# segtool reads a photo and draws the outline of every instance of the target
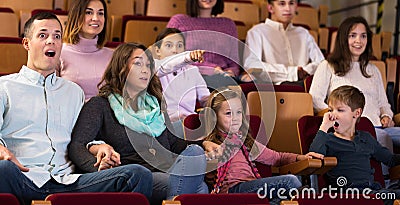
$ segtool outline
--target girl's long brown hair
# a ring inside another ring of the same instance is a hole
[[[219,90],[217,89],[212,92],[209,97],[205,107],[205,115],[206,123],[205,127],[207,135],[205,140],[213,142],[217,144],[223,144],[224,138],[218,134],[220,131],[217,127],[217,114],[220,108],[222,103],[231,99],[238,98],[242,101],[242,124],[240,130],[245,137],[244,144],[247,148],[252,150],[258,152],[258,150],[252,148],[255,141],[250,132],[249,122],[247,121],[245,109],[247,107],[246,105],[245,98],[241,96],[238,92],[227,88],[223,88]]]
[[[63,37],[63,42],[70,44],[76,44],[80,42],[79,34],[84,24],[86,8],[91,0],[74,0],[72,4],[68,14],[68,18],[65,29]],[[104,8],[104,26],[102,31],[98,35],[97,47],[100,48],[104,47],[107,38],[108,32],[107,33],[108,27],[107,29],[108,21],[108,14],[107,5],[105,0],[96,0],[101,2]]]
[[[124,92],[124,88],[130,69],[128,64],[130,56],[135,50],[140,49],[144,51],[148,58],[150,62],[151,74],[152,77],[147,88],[147,92],[151,95],[156,97],[161,106],[162,94],[162,88],[159,79],[155,74],[155,69],[154,60],[151,53],[144,45],[136,43],[123,43],[116,48],[111,59],[109,64],[106,69],[101,81],[98,85],[99,89],[99,96],[106,97],[113,93],[123,96]]]
[[[369,60],[372,55],[372,32],[367,22],[363,17],[359,16],[351,17],[344,20],[339,27],[337,33],[334,50],[327,60],[329,64],[333,66],[335,74],[339,76],[343,76],[350,71],[351,67],[352,60],[352,56],[351,52],[349,48],[348,40],[350,32],[354,28],[356,24],[362,24],[365,26],[367,34],[367,44],[364,52],[360,55],[359,59],[360,69],[363,76],[367,78],[371,77],[366,71],[367,66],[369,62]]]

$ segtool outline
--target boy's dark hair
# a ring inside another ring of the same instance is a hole
[[[340,102],[345,104],[349,106],[351,109],[353,111],[358,108],[364,109],[365,103],[365,97],[363,93],[357,88],[349,85],[345,85],[337,88],[332,91],[328,98],[328,103],[331,102]]]
[[[34,15],[25,23],[24,28],[24,32],[23,37],[30,38],[31,38],[30,33],[31,35],[31,29],[32,25],[35,20],[53,19],[57,20],[60,25],[61,31],[62,34],[62,25],[61,23],[55,14],[48,12],[41,12]]]
[[[353,16],[345,19],[340,25],[337,32],[337,35],[333,52],[328,56],[327,60],[329,64],[333,66],[335,75],[339,76],[343,76],[347,74],[351,69],[352,57],[351,50],[350,52],[348,41],[349,35],[352,29],[358,24],[363,24],[365,27],[367,35],[367,42],[365,50],[359,57],[359,64],[361,72],[364,77],[369,78],[370,76],[366,71],[367,66],[369,62],[369,60],[372,55],[372,38],[373,34],[367,22],[364,17],[358,16]]]
[[[186,5],[186,14],[192,17],[198,17],[199,13],[199,7],[198,0],[187,0]],[[219,14],[222,14],[224,11],[224,1],[222,0],[217,0],[216,4],[215,5],[212,9],[211,15],[216,16]]]
[[[155,43],[155,46],[159,48],[161,47],[163,40],[163,39],[169,35],[174,34],[178,34],[182,37],[184,46],[186,45],[185,42],[185,38],[183,34],[179,29],[173,28],[166,28],[163,30],[157,35]]]

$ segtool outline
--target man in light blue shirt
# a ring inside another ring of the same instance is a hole
[[[88,174],[72,174],[73,166],[67,155],[67,147],[71,139],[70,135],[84,101],[84,95],[82,89],[76,84],[55,76],[55,69],[58,65],[62,46],[62,25],[55,15],[48,13],[41,13],[34,16],[25,24],[23,44],[28,53],[27,65],[22,67],[19,73],[8,75],[0,78],[0,193],[11,193],[18,197],[21,204],[30,204],[32,199],[44,199],[48,194],[60,192],[118,192],[122,191],[131,192],[140,192],[150,197],[152,190],[152,176],[149,170],[139,165],[128,165]]]

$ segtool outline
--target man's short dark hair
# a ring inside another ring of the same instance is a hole
[[[61,29],[61,34],[62,32],[62,25],[61,23],[55,14],[48,12],[41,12],[34,15],[25,23],[24,28],[24,33],[23,37],[25,37],[30,38],[31,36],[30,35],[32,23],[36,20],[53,19],[57,20],[60,25]]]

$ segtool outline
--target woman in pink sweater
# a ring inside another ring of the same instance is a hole
[[[218,161],[217,172],[217,180],[214,186],[213,193],[257,193],[277,201],[277,190],[282,188],[288,191],[300,187],[301,183],[297,177],[293,175],[286,175],[263,178],[262,179],[253,161],[255,161],[274,166],[280,166],[300,160],[304,160],[311,157],[322,158],[323,156],[319,154],[311,152],[304,155],[300,155],[292,153],[284,153],[273,151],[254,139],[248,131],[249,127],[243,107],[242,99],[238,93],[228,88],[223,90],[216,90],[212,92],[207,102],[206,111],[205,116],[207,120],[206,128],[208,135],[205,140],[218,144],[213,148],[217,151],[208,154],[210,158],[214,158],[216,153],[220,153],[217,157]]]
[[[238,43],[239,45],[238,35],[235,23],[231,19],[222,17],[217,17],[217,15],[223,13],[224,7],[224,0],[187,0],[187,15],[183,14],[179,14],[172,16],[167,26],[169,28],[177,28],[185,34],[187,50],[204,50],[208,51],[204,56],[204,62],[196,64],[199,68],[199,70],[205,79],[208,86],[214,89],[223,85],[236,85],[235,79],[240,74]]]
[[[85,94],[86,101],[92,97],[98,95],[98,90],[97,85],[100,81],[103,74],[112,56],[113,50],[105,47],[107,27],[107,6],[105,0],[75,0],[68,14],[68,19],[63,39],[64,43],[60,59],[61,63],[59,75],[64,78],[72,81],[78,84],[83,90]]]

